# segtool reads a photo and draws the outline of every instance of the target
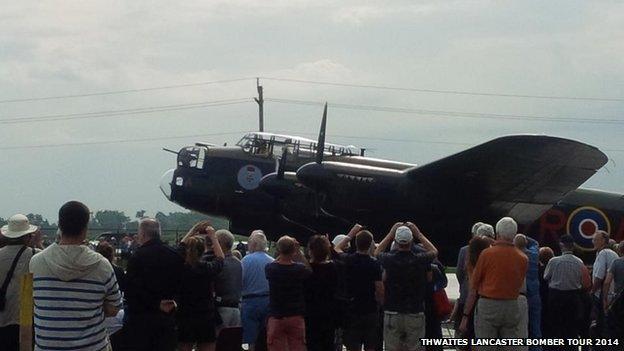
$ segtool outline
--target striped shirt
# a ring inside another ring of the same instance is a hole
[[[103,307],[105,303],[117,307],[121,307],[121,297],[115,275],[109,262],[101,256],[97,257],[91,252],[77,253],[85,256],[76,258],[76,252],[67,256],[75,257],[77,262],[56,262],[60,258],[50,258],[45,249],[41,255],[36,255],[31,262],[30,268],[34,276],[33,282],[34,310],[35,350],[55,350],[59,351],[80,350],[89,350],[96,351],[108,349],[109,341],[104,322],[105,317]],[[77,277],[68,280],[67,275],[72,264],[79,264],[81,260],[89,265],[75,267]],[[90,250],[84,246],[77,249],[66,248],[67,249],[71,251]],[[58,251],[61,245],[56,245]],[[49,260],[54,262],[46,261],[46,255]],[[65,265],[59,268],[58,264]]]
[[[582,289],[583,260],[573,255],[573,253],[568,251],[564,251],[561,256],[555,257],[550,260],[547,265],[544,272],[544,279],[548,281],[548,288],[566,291]]]

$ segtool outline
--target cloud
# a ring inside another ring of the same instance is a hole
[[[298,79],[337,80],[347,80],[352,78],[353,71],[344,65],[327,58],[315,60],[316,61],[298,63],[292,68],[285,69],[268,72],[266,75],[270,77],[277,77]]]
[[[456,1],[433,2],[425,1],[412,1],[406,2],[399,1],[383,3],[375,2],[363,5],[359,3],[345,5],[336,9],[332,15],[332,19],[338,23],[359,26],[371,22],[378,21],[384,19],[404,19],[408,18],[414,21],[427,17],[437,15],[444,15],[445,12],[459,12],[466,9],[468,3]],[[477,2],[474,1],[469,3],[474,11],[477,7]]]
[[[0,99],[109,91],[256,76],[422,88],[529,94],[623,97],[624,67],[619,59],[624,49],[624,4],[609,2],[556,1],[503,3],[486,0],[464,1],[261,0],[164,1],[76,1],[29,0],[6,3],[0,16]],[[170,205],[157,190],[158,177],[174,164],[168,155],[161,155],[160,146],[178,148],[195,140],[169,140],[164,142],[0,152],[0,164],[16,163],[3,190],[6,194],[18,181],[32,186],[26,202],[0,204],[0,213],[13,213],[12,207],[28,208],[35,197],[50,214],[64,197],[63,183],[77,184],[75,197],[87,196],[100,207],[127,207],[135,210],[149,202],[156,209],[167,209]],[[382,112],[331,109],[330,129],[333,135],[356,135],[362,138],[337,141],[376,147],[376,156],[421,163],[458,151],[461,147],[438,144],[373,142],[365,137],[431,140],[477,143],[504,134],[531,132],[561,135],[593,143],[604,148],[619,148],[620,128],[529,122],[464,120]],[[256,105],[250,104],[101,119],[0,126],[0,146],[109,140],[210,133],[256,128]],[[599,103],[478,97],[337,87],[265,80],[266,97],[438,110],[520,114],[621,118],[624,109],[623,103]],[[251,81],[87,98],[0,105],[0,118],[87,112],[255,96],[255,82]],[[266,123],[277,130],[317,132],[321,107],[267,103]],[[617,166],[608,174],[600,174],[592,180],[594,186],[620,191],[624,170]],[[81,172],[67,172],[63,167],[79,167],[95,157],[98,163]],[[110,170],[125,174],[123,183],[98,174]],[[32,175],[41,169],[52,169],[47,183]],[[232,142],[237,136],[211,136],[212,143]],[[89,189],[114,190],[115,196],[101,197]],[[616,165],[624,163],[624,153],[612,153]],[[36,154],[43,155],[35,167],[30,160]]]

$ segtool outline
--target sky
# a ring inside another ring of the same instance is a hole
[[[529,133],[553,135],[575,139],[597,146],[609,156],[610,162],[584,185],[615,192],[624,192],[624,116],[624,4],[614,1],[327,1],[323,0],[123,1],[28,1],[6,2],[0,15],[0,180],[0,218],[20,212],[39,213],[53,220],[60,205],[70,199],[80,199],[93,210],[120,209],[131,215],[142,208],[148,212],[182,210],[163,196],[158,188],[160,176],[175,165],[174,156],[160,148],[176,149],[200,141],[234,144],[245,132],[257,129],[256,87],[254,78],[206,85],[201,83],[260,77],[265,93],[265,129],[310,137],[317,135],[323,106],[273,102],[268,99],[329,101],[328,141],[369,148],[370,156],[423,164],[506,134]],[[479,118],[334,108],[331,103],[459,112],[458,116],[491,114],[564,118],[557,122],[535,119]],[[310,84],[265,78],[275,78],[435,90],[503,94],[595,98],[599,99],[549,99],[437,93]],[[35,99],[70,95],[91,95],[71,98]],[[600,119],[590,123],[573,122],[569,119]],[[103,95],[94,93],[136,91]],[[118,110],[133,110],[123,115]]]

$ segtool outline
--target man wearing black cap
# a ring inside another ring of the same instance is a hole
[[[549,337],[554,338],[578,338],[583,314],[583,307],[581,298],[583,289],[587,289],[590,284],[589,272],[580,258],[573,255],[574,241],[571,235],[563,235],[560,240],[562,255],[554,258],[549,261],[545,269],[544,278],[548,282],[549,290],[549,312],[548,320],[552,333]]]

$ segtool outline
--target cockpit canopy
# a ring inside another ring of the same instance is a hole
[[[179,151],[177,160],[178,166],[188,168],[203,169],[207,150],[206,146],[190,146],[184,148]]]
[[[240,146],[244,151],[253,155],[270,157],[274,155],[280,157],[285,147],[289,154],[299,157],[309,158],[316,154],[317,146],[317,142],[313,140],[299,137],[269,133],[261,132],[251,132],[242,137],[236,145]],[[359,154],[354,147],[325,143],[324,154],[328,156],[353,156]]]

